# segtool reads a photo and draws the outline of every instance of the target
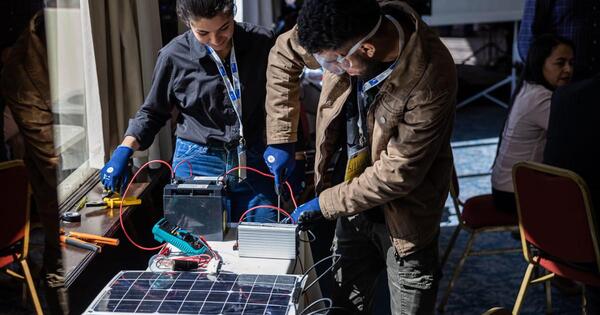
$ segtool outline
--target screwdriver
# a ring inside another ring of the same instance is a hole
[[[79,232],[71,231],[69,232],[65,232],[65,236],[87,241],[92,242],[98,244],[103,244],[108,245],[115,246],[119,245],[119,239],[113,238],[104,237],[97,235]]]
[[[61,235],[59,240],[63,243],[76,247],[89,250],[94,252],[98,252],[101,250],[100,246],[70,237],[69,237],[65,235]]]

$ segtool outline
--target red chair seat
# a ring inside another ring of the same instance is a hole
[[[15,260],[13,255],[9,255],[7,256],[0,256],[0,268],[3,268],[14,262]]]
[[[543,268],[560,276],[573,280],[581,282],[588,285],[596,286],[600,286],[600,275],[595,274],[591,272],[584,271],[570,267],[564,265],[545,258],[541,258],[539,263]]]
[[[492,195],[489,194],[472,197],[465,202],[462,214],[462,219],[466,225],[474,229],[488,227],[518,225],[518,216],[516,213],[512,214],[502,211],[497,210],[493,202]]]

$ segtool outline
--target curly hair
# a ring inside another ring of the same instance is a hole
[[[358,40],[368,34],[377,23],[381,14],[381,10],[376,0],[305,0],[297,21],[299,42],[309,53],[316,53],[326,50],[335,50],[340,48],[352,40]]]
[[[200,18],[212,18],[221,13],[235,14],[235,6],[233,0],[177,0],[176,10],[179,18],[184,24],[188,25],[191,19]]]

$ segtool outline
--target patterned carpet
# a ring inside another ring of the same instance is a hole
[[[451,294],[444,314],[481,314],[493,307],[499,306],[512,310],[527,265],[521,252],[487,256],[472,256],[468,258]],[[453,138],[453,149],[460,186],[460,194],[463,201],[472,196],[490,193],[491,189],[490,178],[490,171],[496,151],[497,139],[506,111],[498,106],[487,104],[472,104],[458,111]],[[474,243],[474,249],[504,248],[519,247],[521,242],[513,239],[508,231],[500,233],[486,233],[477,238]],[[443,276],[438,293],[438,303],[463,252],[468,238],[467,232],[462,231],[446,264],[443,269]],[[553,314],[580,314],[581,295],[570,297],[563,296],[557,289],[552,288]],[[531,288],[525,298],[521,314],[545,314],[545,297],[542,284]],[[457,222],[452,205],[449,200],[446,207],[447,211],[442,226],[440,241],[440,254],[444,251]]]

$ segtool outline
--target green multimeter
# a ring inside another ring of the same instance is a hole
[[[156,223],[152,229],[152,232],[156,241],[161,242],[166,242],[174,246],[187,255],[191,256],[204,254],[208,249],[200,238],[184,229],[183,229],[176,225],[170,223],[164,218]]]

